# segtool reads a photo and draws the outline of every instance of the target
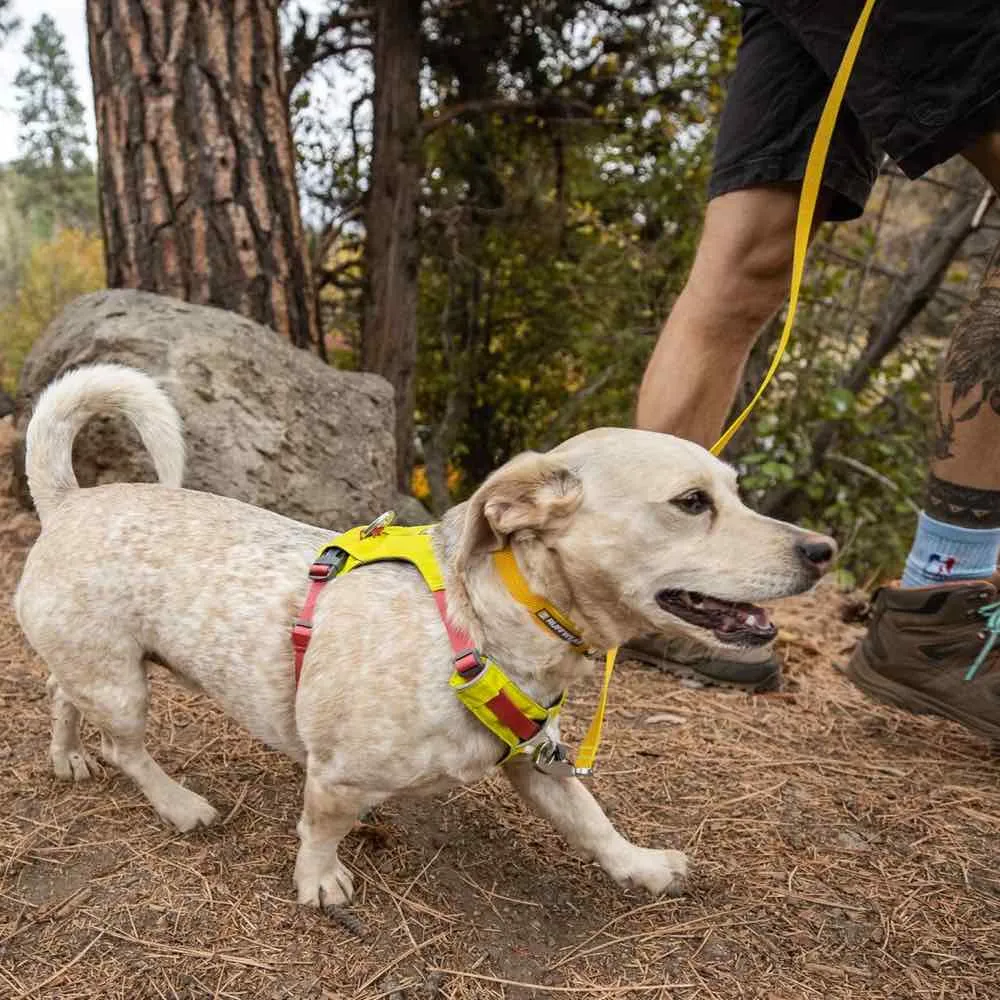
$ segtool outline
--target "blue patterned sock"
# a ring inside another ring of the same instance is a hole
[[[971,529],[940,522],[922,512],[919,517],[917,530],[901,582],[903,587],[919,587],[937,585],[946,582],[973,579],[988,579],[994,575],[1000,555],[1000,528],[984,529]]]

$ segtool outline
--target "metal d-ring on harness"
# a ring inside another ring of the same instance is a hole
[[[527,754],[539,771],[558,777],[590,776],[600,735],[614,650],[609,656],[599,707],[575,765],[566,746],[555,737],[552,730],[565,700],[565,692],[550,706],[542,706],[513,682],[496,662],[476,648],[470,636],[449,619],[443,575],[433,550],[431,532],[434,526],[394,527],[394,512],[387,512],[368,525],[338,535],[323,547],[309,569],[310,587],[301,611],[292,628],[292,641],[295,657],[295,678],[297,686],[312,632],[315,605],[324,585],[335,577],[365,565],[388,561],[404,561],[416,567],[433,595],[452,647],[454,672],[449,683],[456,696],[507,748],[499,763]],[[537,624],[581,653],[589,651],[573,621],[531,591],[509,549],[494,555],[499,574],[515,600],[529,608]]]

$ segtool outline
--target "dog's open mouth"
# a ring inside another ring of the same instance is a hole
[[[777,629],[763,608],[747,603],[720,600],[697,592],[678,590],[662,590],[656,596],[657,602],[662,609],[690,624],[712,632],[719,642],[734,645],[763,645],[773,640],[777,634]]]

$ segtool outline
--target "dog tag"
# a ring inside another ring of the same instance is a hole
[[[590,769],[575,767],[569,757],[567,749],[563,744],[547,740],[537,747],[532,756],[532,760],[536,769],[545,774],[560,778],[585,777],[592,773]]]

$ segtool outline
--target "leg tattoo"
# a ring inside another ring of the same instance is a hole
[[[940,374],[942,389],[938,396],[935,418],[934,458],[939,461],[954,458],[954,442],[957,424],[973,420],[986,406],[1000,420],[1000,244],[992,256],[978,292],[959,320],[943,361]]]

